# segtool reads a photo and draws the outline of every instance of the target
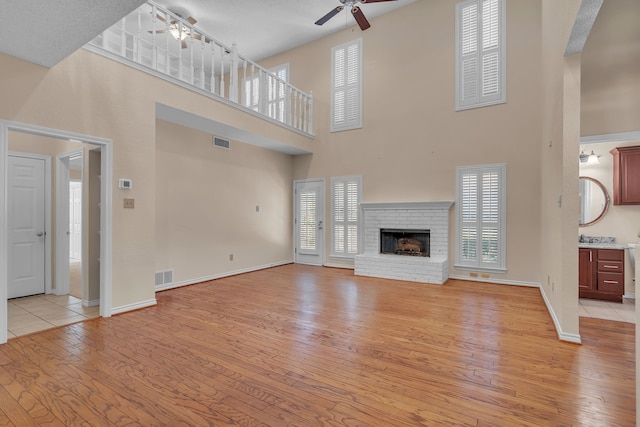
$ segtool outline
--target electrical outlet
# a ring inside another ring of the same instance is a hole
[[[260,206],[258,205],[256,205],[256,211],[257,213],[260,212]]]
[[[470,277],[478,277],[478,273],[472,272],[468,275],[470,275]]]
[[[229,256],[229,261],[233,261],[234,260],[234,256],[235,255],[231,254]]]
[[[491,276],[487,273],[484,273],[480,275],[482,276],[480,277],[484,278],[488,278]]]
[[[135,199],[129,198],[125,198],[123,201],[123,207],[126,208],[133,209],[135,206]]]

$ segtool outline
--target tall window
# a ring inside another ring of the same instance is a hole
[[[332,222],[332,245],[331,256],[338,257],[346,257],[351,258],[358,253],[359,229],[359,206],[361,201],[362,179],[359,175],[358,176],[345,177],[331,178]]]
[[[506,268],[505,254],[506,212],[506,164],[457,168],[456,199],[456,218],[457,222],[456,233],[456,268],[505,272]]]
[[[362,38],[332,49],[332,85],[331,108],[331,132],[362,128]]]
[[[273,74],[259,73],[246,78],[243,83],[244,105],[256,111],[261,112],[274,119],[284,123],[288,123],[288,118],[289,104],[287,94],[287,88],[284,83],[289,82],[289,64],[283,64],[268,71]]]
[[[456,5],[456,110],[460,110],[485,106],[506,102],[505,66],[506,62],[505,53],[505,0],[466,0]]]

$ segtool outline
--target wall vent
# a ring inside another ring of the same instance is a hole
[[[167,284],[173,283],[173,270],[167,270],[163,271],[157,272],[155,274],[155,286],[159,286]]]
[[[217,137],[213,137],[213,145],[216,147],[228,150],[230,149],[230,142],[229,140]]]

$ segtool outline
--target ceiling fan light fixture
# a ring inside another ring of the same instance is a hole
[[[185,26],[182,26],[182,28],[180,31],[180,27],[179,23],[175,22],[171,24],[170,23],[170,27],[169,31],[174,38],[179,41],[183,41],[184,40],[188,37],[190,33],[189,29]]]

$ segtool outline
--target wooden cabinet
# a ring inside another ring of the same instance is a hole
[[[631,146],[629,147],[617,147],[610,151],[613,156],[613,193],[614,205],[635,205],[640,204],[640,146]]]
[[[607,249],[579,248],[579,297],[622,302],[622,297],[624,293],[624,250],[618,249]]]

